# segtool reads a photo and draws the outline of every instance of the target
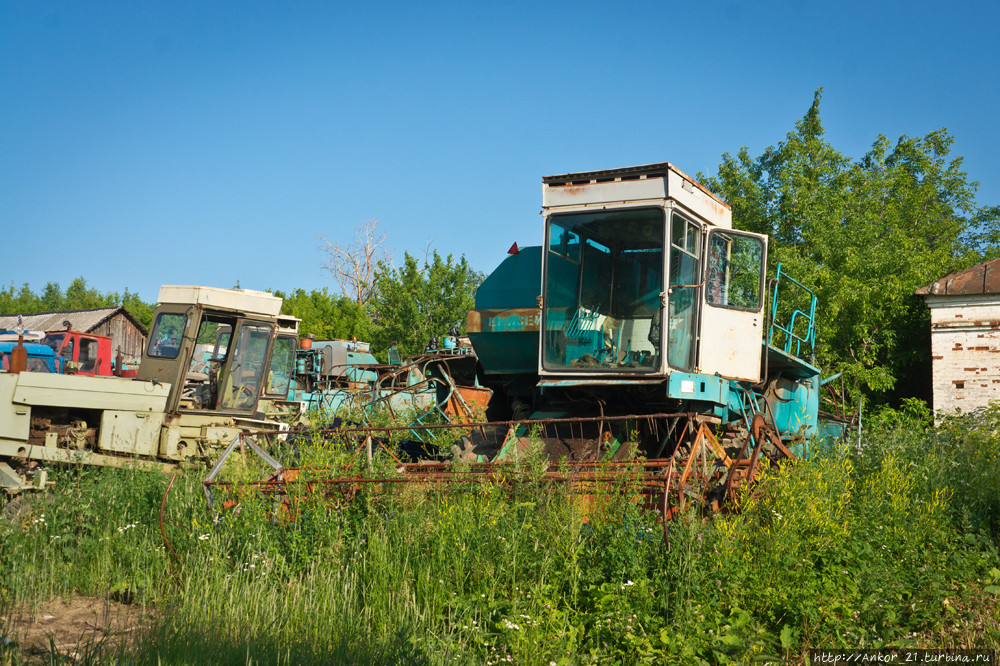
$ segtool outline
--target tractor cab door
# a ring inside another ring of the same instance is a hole
[[[713,229],[708,235],[705,247],[704,304],[701,322],[699,364],[702,374],[718,374],[726,378],[756,382],[760,380],[763,338],[765,334],[764,289],[767,249],[767,236],[724,229]]]

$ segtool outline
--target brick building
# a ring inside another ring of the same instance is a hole
[[[915,292],[924,298],[931,315],[931,339],[933,374],[933,408],[937,411],[953,412],[957,409],[966,412],[985,406],[992,401],[1000,401],[1000,258],[945,276]]]

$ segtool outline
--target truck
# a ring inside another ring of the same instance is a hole
[[[283,425],[267,418],[258,409],[262,397],[285,398],[291,372],[291,355],[281,351],[296,346],[295,334],[278,326],[282,299],[261,291],[168,285],[161,287],[150,336],[134,379],[36,372],[0,371],[0,486],[9,492],[45,485],[44,463],[78,462],[91,465],[120,466],[141,462],[169,466],[197,459],[208,459],[244,431],[280,431]],[[230,327],[226,343],[209,360],[195,358],[197,346],[215,340],[221,327]]]
[[[71,330],[68,320],[66,330],[41,332],[31,331],[23,331],[21,335],[27,343],[45,345],[51,349],[55,357],[54,368],[47,371],[92,376],[115,376],[134,377],[136,373],[135,369],[128,369],[123,356],[112,351],[112,339],[108,336]],[[2,331],[0,335],[0,344],[17,342],[18,334],[12,331]],[[33,364],[27,371],[43,371],[37,364]]]

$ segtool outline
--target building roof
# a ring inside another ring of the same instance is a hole
[[[28,314],[21,315],[23,329],[33,331],[58,331],[66,328],[63,322],[69,321],[72,330],[90,332],[111,318],[121,313],[144,335],[148,335],[148,330],[132,315],[122,305],[113,307]],[[0,330],[13,330],[17,324],[18,314],[12,315],[0,315]]]
[[[964,270],[949,274],[930,284],[920,288],[915,293],[922,296],[931,295],[965,295],[988,294],[1000,294],[1000,257],[974,266]]]

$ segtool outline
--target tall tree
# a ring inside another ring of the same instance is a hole
[[[390,257],[384,246],[389,235],[378,231],[379,219],[373,218],[355,228],[355,239],[349,243],[336,240],[331,242],[327,236],[320,237],[321,243],[319,250],[327,256],[321,263],[321,267],[335,279],[344,295],[359,304],[365,304],[371,296],[379,263],[389,263]]]
[[[921,300],[912,294],[917,288],[951,271],[964,268],[997,254],[1000,231],[1000,207],[979,207],[974,198],[979,183],[969,181],[960,157],[948,158],[954,140],[943,128],[920,138],[901,137],[894,145],[880,134],[865,157],[855,160],[841,154],[825,138],[820,116],[821,89],[816,92],[810,109],[781,143],[753,158],[744,146],[735,157],[724,153],[717,174],[702,181],[732,205],[734,226],[771,236],[769,269],[773,275],[777,264],[815,291],[819,298],[817,360],[825,368],[843,370],[846,376],[881,401],[929,391],[929,316]]]
[[[375,297],[368,303],[374,326],[373,342],[381,349],[387,348],[394,342],[398,342],[400,352],[405,355],[418,353],[423,350],[432,335],[441,338],[454,325],[464,332],[468,313],[474,306],[475,291],[484,277],[470,267],[464,256],[455,262],[451,254],[443,258],[434,250],[420,267],[416,259],[406,252],[402,266],[397,268],[381,262],[375,280]]]

